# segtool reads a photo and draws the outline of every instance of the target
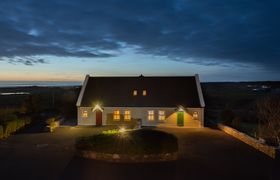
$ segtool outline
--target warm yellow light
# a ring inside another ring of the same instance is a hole
[[[115,110],[113,115],[113,119],[117,121],[120,120],[120,111],[119,110]]]
[[[147,91],[145,90],[143,90],[143,96],[146,96],[147,95]]]
[[[177,111],[182,112],[184,112],[185,111],[183,106],[179,106]]]
[[[120,133],[123,133],[127,130],[123,127],[121,127],[119,130]]]
[[[96,104],[93,109],[92,111],[95,112],[93,111],[99,110],[103,112],[103,110],[99,104]]]
[[[131,112],[129,110],[125,110],[124,115],[124,120],[126,121],[130,121],[131,119]]]
[[[137,96],[137,90],[133,90],[133,96]]]
[[[161,120],[165,120],[165,111],[160,110],[158,113],[158,119]]]
[[[153,110],[149,110],[148,113],[148,120],[153,121],[154,119],[154,111]]]
[[[82,117],[87,118],[88,116],[88,111],[83,111],[82,113]]]
[[[198,119],[198,112],[194,112],[193,115],[193,119],[196,120]]]

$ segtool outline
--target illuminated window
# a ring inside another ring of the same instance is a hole
[[[124,120],[126,121],[130,121],[131,119],[131,112],[129,110],[125,110],[124,115]]]
[[[117,121],[121,120],[120,119],[120,111],[119,110],[115,110],[113,115],[113,119]]]
[[[142,96],[146,96],[147,95],[147,91],[145,90],[144,89],[142,94],[144,95]]]
[[[133,96],[137,96],[137,90],[133,90]]]
[[[160,110],[158,113],[158,119],[161,120],[165,120],[165,111]]]
[[[86,118],[87,116],[88,118],[88,111],[83,111],[82,113],[82,117]]]
[[[193,119],[196,120],[198,119],[198,112],[194,112],[193,115]]]
[[[149,110],[148,113],[148,120],[153,121],[154,119],[154,111],[153,110]]]

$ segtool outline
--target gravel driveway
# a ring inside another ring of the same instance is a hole
[[[208,128],[198,129],[183,129],[180,128],[158,129],[172,133],[178,137],[180,146],[179,149],[180,159],[175,162],[171,162],[140,164],[126,164],[110,163],[79,158],[75,156],[74,142],[77,137],[98,133],[108,128],[101,127],[99,128],[81,128],[61,127],[53,133],[43,133],[17,134],[10,137],[6,140],[0,141],[0,171],[1,179],[38,179],[42,180],[63,179],[98,179],[102,180],[107,179],[215,179],[239,179],[243,178],[256,179],[273,179],[277,171],[280,166],[273,160],[249,146],[218,130]]]

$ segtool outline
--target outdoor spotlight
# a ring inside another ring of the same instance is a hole
[[[127,130],[123,127],[121,127],[119,130],[120,133],[123,133]]]

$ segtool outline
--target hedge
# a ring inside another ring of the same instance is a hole
[[[156,154],[169,153],[173,153],[178,151],[178,143],[177,139],[174,135],[161,131],[154,130],[148,129],[139,129],[141,130],[125,131],[126,132],[111,131],[87,137],[81,137],[76,140],[76,149],[78,150],[93,151],[99,153],[120,154],[141,155]]]
[[[3,126],[0,125],[0,138],[1,140],[4,136],[4,133]]]
[[[7,121],[3,123],[3,128],[1,125],[0,130],[0,138],[6,137],[5,138],[9,136],[13,133],[22,128],[26,125],[30,124],[31,123],[31,119],[29,118],[26,118],[22,119],[18,119],[10,121]],[[2,136],[1,133],[1,126],[2,128]]]

